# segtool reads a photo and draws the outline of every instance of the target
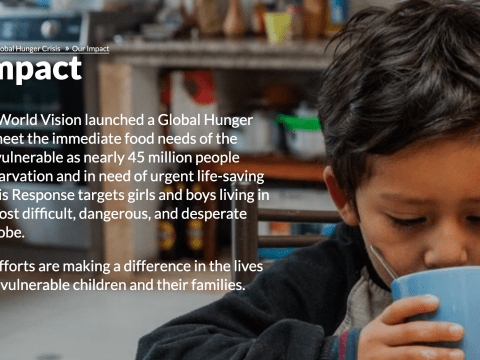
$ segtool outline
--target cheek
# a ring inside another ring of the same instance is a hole
[[[368,220],[364,219],[360,223],[360,228],[365,240],[370,244],[374,245],[378,248],[382,248],[389,245],[392,245],[399,242],[402,239],[399,239],[397,234],[392,233],[390,226],[378,216],[369,216]]]
[[[375,220],[373,217],[369,223],[364,222],[360,223],[360,228],[367,247],[371,245],[375,246],[380,252],[391,267],[396,271],[398,275],[404,275],[409,273],[418,271],[424,268],[424,264],[422,254],[422,242],[417,239],[412,235],[404,234],[385,221]]]

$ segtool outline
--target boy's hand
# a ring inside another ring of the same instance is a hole
[[[431,312],[437,309],[439,302],[438,298],[428,295],[400,299],[385,309],[383,313],[361,330],[359,338],[358,351],[358,360],[407,359],[423,360],[427,359],[432,360],[440,359],[459,360],[464,359],[464,353],[458,349],[440,348],[416,344],[423,343],[446,341],[459,341],[463,336],[464,330],[460,325],[445,322],[423,321],[416,321],[405,323],[406,318],[423,313]]]

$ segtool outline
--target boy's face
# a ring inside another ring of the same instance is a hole
[[[336,186],[336,181],[330,168],[325,169],[325,180],[345,222],[354,226],[359,225],[367,247],[375,246],[399,276],[428,269],[469,265],[480,265],[480,145],[468,144],[460,140],[438,140],[421,147],[413,145],[389,156],[372,156],[368,163],[372,176],[362,181],[356,192],[358,218],[350,202],[344,198],[341,191]],[[371,253],[370,254],[373,264],[386,284],[390,284],[391,279]]]

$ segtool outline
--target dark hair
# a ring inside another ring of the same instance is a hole
[[[368,176],[367,157],[372,154],[392,154],[412,143],[463,134],[480,135],[480,6],[478,2],[450,0],[441,1],[427,0],[410,0],[399,4],[392,10],[369,8],[356,14],[335,39],[339,41],[334,61],[324,74],[319,98],[319,118],[325,138],[327,155],[340,187],[355,201],[355,191],[363,177]],[[345,51],[341,50],[344,45],[349,48]]]

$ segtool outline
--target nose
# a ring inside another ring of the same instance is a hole
[[[440,228],[428,243],[428,248],[424,256],[424,261],[427,268],[431,269],[460,266],[466,265],[468,261],[468,254],[466,246],[468,234],[463,231],[460,225],[450,223],[440,227]]]

